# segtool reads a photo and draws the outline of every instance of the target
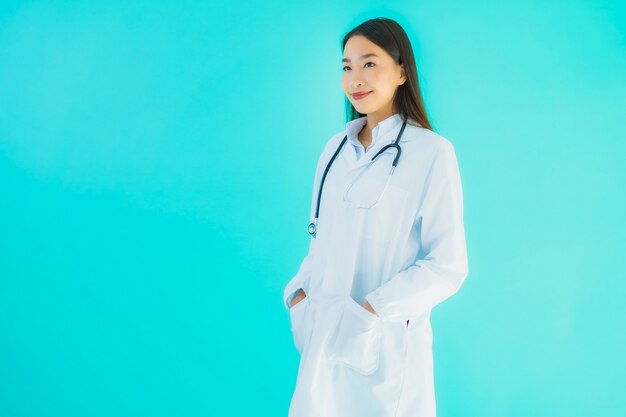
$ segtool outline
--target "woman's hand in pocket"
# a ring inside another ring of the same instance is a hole
[[[293,308],[295,305],[306,297],[306,294],[302,288],[301,287],[293,298],[290,305],[290,308]]]
[[[378,316],[378,315],[374,309],[368,301],[366,300],[363,304],[362,306],[367,310],[372,313]]]

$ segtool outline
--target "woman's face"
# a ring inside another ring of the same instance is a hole
[[[380,114],[383,119],[392,114],[393,97],[398,86],[406,81],[403,66],[396,64],[392,57],[383,49],[362,35],[355,35],[348,40],[345,46],[342,64],[343,68],[342,87],[349,100],[358,112],[365,114]],[[357,92],[370,92],[367,96],[358,99],[353,95]]]

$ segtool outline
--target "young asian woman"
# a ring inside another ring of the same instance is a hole
[[[397,22],[386,18],[375,18],[362,23],[344,36],[341,85],[346,96],[348,119],[345,129],[332,136],[319,157],[314,179],[310,215],[311,245],[297,273],[284,287],[283,302],[289,311],[295,345],[301,355],[295,390],[290,403],[289,417],[436,417],[436,407],[433,372],[431,309],[458,291],[468,274],[461,179],[455,151],[451,142],[433,131],[427,117],[420,90],[414,56],[408,36]]]

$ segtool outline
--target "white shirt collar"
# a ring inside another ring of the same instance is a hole
[[[372,141],[370,145],[371,146],[375,145],[378,139],[386,134],[399,124],[402,123],[402,118],[400,114],[396,113],[391,116],[379,122],[372,131]],[[367,122],[367,116],[364,116],[350,121],[346,123],[346,133],[350,142],[356,146],[363,146],[358,139],[358,134]]]

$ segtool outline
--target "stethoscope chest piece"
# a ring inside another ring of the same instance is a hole
[[[316,236],[316,232],[317,228],[316,223],[317,222],[313,223],[314,222],[310,223],[308,227],[308,231],[311,236],[315,238]]]

